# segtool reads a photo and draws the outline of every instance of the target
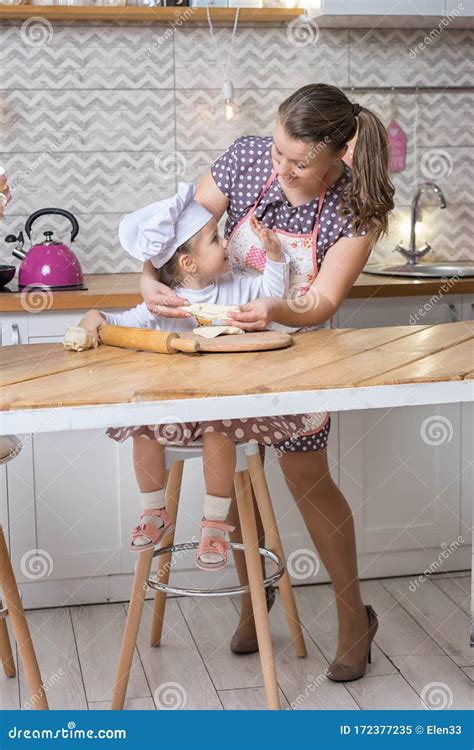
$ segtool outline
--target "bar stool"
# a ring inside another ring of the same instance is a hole
[[[265,588],[279,579],[279,590],[291,637],[298,657],[306,657],[306,649],[291,582],[285,568],[283,550],[258,445],[250,443],[236,444],[237,459],[234,483],[243,544],[230,543],[230,548],[244,550],[249,585],[217,589],[185,589],[168,586],[172,552],[199,546],[197,542],[174,545],[174,530],[170,531],[156,548],[143,551],[138,555],[127,618],[121,649],[111,709],[118,710],[123,708],[147,587],[156,589],[152,625],[151,646],[159,646],[161,641],[167,592],[190,596],[220,596],[250,592],[268,708],[279,710],[280,706]],[[176,524],[184,463],[188,459],[202,456],[202,442],[198,441],[189,446],[166,446],[165,456],[167,476],[166,489],[166,507],[172,521]],[[252,490],[255,496],[265,535],[267,548],[260,548],[255,517]],[[264,580],[260,557],[271,560],[277,569]],[[153,558],[158,556],[158,568],[155,576],[149,577]]]
[[[6,677],[16,677],[16,671],[5,617],[9,616],[28,685],[32,696],[31,704],[37,709],[49,709],[34,648],[13,569],[2,526],[0,524],[0,588],[7,607],[3,607],[0,599],[0,657]],[[21,449],[20,443],[14,436],[0,437],[0,464],[6,463],[18,455]]]

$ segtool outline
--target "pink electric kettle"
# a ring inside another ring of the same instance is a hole
[[[12,253],[17,258],[21,260],[18,276],[18,285],[20,289],[27,287],[49,288],[58,290],[65,289],[84,289],[84,279],[80,263],[76,256],[68,246],[53,239],[51,231],[44,231],[45,239],[42,243],[31,246],[29,250],[24,251],[24,236],[22,231],[17,235],[8,235],[4,241],[17,243]],[[70,241],[73,242],[79,232],[79,227],[76,217],[67,211],[57,208],[45,208],[35,212],[26,220],[25,229],[27,237],[31,242],[31,232],[33,223],[41,216],[52,214],[63,216],[71,222],[72,227]]]

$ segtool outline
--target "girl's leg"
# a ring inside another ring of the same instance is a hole
[[[206,491],[203,514],[203,524],[201,534],[201,539],[212,538],[225,540],[225,530],[211,525],[206,527],[206,522],[225,524],[232,499],[232,493],[236,462],[236,450],[234,441],[225,435],[214,430],[203,433],[203,455],[204,475]],[[198,556],[201,563],[210,568],[222,564],[223,556],[220,552],[198,552]]]
[[[368,626],[367,613],[361,599],[357,567],[356,546],[353,520],[351,510],[345,498],[331,478],[326,449],[309,453],[297,452],[284,453],[280,460],[287,484],[300,511],[318,553],[328,572],[335,592],[339,627],[339,638],[336,659],[346,665],[360,663],[366,655],[367,647]]]
[[[134,467],[141,498],[144,517],[140,519],[140,523],[155,525],[158,529],[164,527],[164,521],[157,512],[165,510],[165,451],[164,446],[154,440],[150,440],[139,436],[133,438],[133,451]],[[133,540],[133,547],[140,547],[150,543],[151,539],[145,535],[137,535]]]

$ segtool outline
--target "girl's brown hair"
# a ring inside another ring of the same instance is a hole
[[[192,245],[192,238],[177,248],[173,255],[167,263],[159,269],[159,281],[171,288],[174,288],[182,285],[184,280],[185,280],[182,275],[179,264],[180,257],[185,254],[191,254],[193,250]]]
[[[324,142],[335,152],[339,151],[357,135],[352,164],[352,178],[342,193],[341,210],[343,216],[352,215],[354,235],[365,229],[374,244],[380,236],[387,233],[389,212],[394,208],[394,187],[389,176],[389,161],[388,142],[385,127],[377,115],[365,107],[361,107],[356,117],[357,109],[340,88],[325,84],[311,84],[301,88],[284,100],[278,110],[280,122],[290,138],[313,144]]]

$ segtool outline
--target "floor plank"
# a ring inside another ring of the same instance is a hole
[[[21,708],[20,700],[19,683],[18,677],[7,677],[4,673],[3,669],[0,665],[0,710],[16,710]],[[10,641],[18,675],[18,661],[15,641],[13,637],[12,630],[7,617],[6,620],[10,637]]]
[[[249,688],[219,691],[219,696],[225,710],[267,710],[267,705],[264,687],[259,688]],[[289,710],[289,705],[280,688],[279,692],[281,707],[284,710]]]
[[[379,626],[376,636],[375,641],[386,655],[391,658],[395,655],[440,655],[444,652],[440,647],[402,606],[397,600],[379,581],[366,581],[361,584],[364,602],[371,603],[378,616]],[[384,584],[389,579],[383,579]]]
[[[230,597],[219,597],[210,599],[194,598],[181,599],[179,605],[187,622],[202,657],[205,662],[213,683],[218,691],[230,689],[263,687],[263,682],[259,657],[257,653],[244,656],[233,654],[230,649],[230,640],[238,621],[238,616]]]
[[[457,578],[446,578],[432,582],[442,591],[468,615],[470,615],[471,585],[470,577],[461,577]]]
[[[149,641],[151,627],[152,601],[146,601],[138,640],[138,650],[142,660],[155,704],[160,709],[160,705],[202,710],[223,709],[218,695],[176,600],[171,600],[167,602],[162,643],[159,647],[150,647]]]
[[[41,673],[42,679],[47,695],[48,705],[52,709],[85,710],[87,706],[83,682],[69,607],[28,611],[27,617]],[[20,696],[22,707],[27,708],[34,707],[34,698],[30,695],[22,667],[20,665]]]
[[[407,681],[430,709],[472,710],[474,706],[474,695],[472,685],[468,677],[462,670],[458,668],[448,656],[433,656],[428,659],[423,656],[400,656],[393,659],[395,663]]]
[[[125,611],[122,604],[101,604],[77,607],[71,607],[72,618],[81,664],[87,698],[89,702],[107,701],[112,699],[112,694],[118,662],[120,646],[125,625]],[[150,691],[141,663],[136,652],[130,677],[127,698],[139,698],[150,697]]]
[[[297,603],[302,623],[318,647],[329,662],[333,660],[337,647],[337,620],[335,599],[332,587],[325,585],[315,585],[313,586],[299,587],[295,588]],[[371,676],[396,673],[396,669],[392,663],[375,643],[372,653],[372,662],[369,668]]]
[[[383,584],[384,588],[391,593],[419,624],[448,655],[463,656],[471,656],[472,652],[469,645],[469,637],[470,619],[448,596],[429,580],[425,581],[413,591],[409,587],[410,578],[397,578],[395,579],[384,579]]]
[[[400,674],[366,678],[346,684],[348,689],[362,710],[383,710],[388,708],[392,710],[418,710],[426,708],[416,693]]]

